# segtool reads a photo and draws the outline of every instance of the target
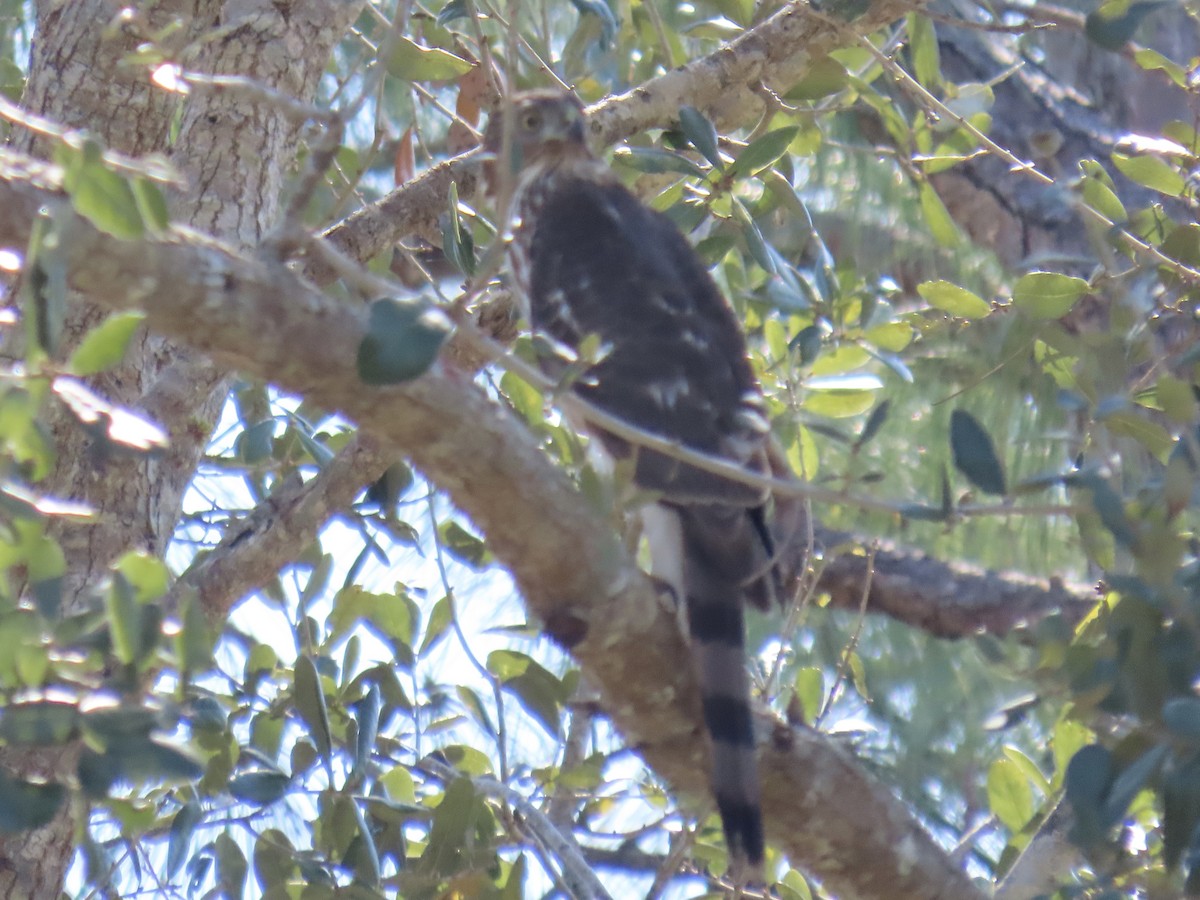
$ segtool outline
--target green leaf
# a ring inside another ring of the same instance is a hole
[[[454,520],[448,520],[439,527],[439,539],[442,545],[455,559],[476,570],[484,569],[492,562],[492,555],[482,540],[473,535]]]
[[[630,147],[620,149],[614,153],[614,161],[625,164],[638,171],[652,174],[675,173],[696,177],[703,177],[705,171],[685,156],[665,149],[653,147]]]
[[[16,778],[0,769],[0,832],[9,833],[28,830],[44,826],[52,820],[65,801],[68,794],[66,786],[53,782],[36,784]]]
[[[120,573],[135,590],[135,596],[138,603],[145,604],[162,596],[168,589],[171,578],[170,571],[162,560],[144,551],[134,550],[126,553],[114,565],[115,570]]]
[[[919,191],[919,197],[920,205],[931,233],[940,244],[947,247],[956,247],[960,242],[960,237],[957,226],[934,189],[927,183],[921,183]]]
[[[175,653],[181,673],[195,673],[208,667],[212,660],[212,651],[215,639],[210,632],[207,620],[201,603],[195,596],[185,598],[183,602],[181,627],[175,636]]]
[[[930,89],[936,89],[941,83],[940,61],[937,37],[933,21],[928,15],[914,14],[907,16],[906,23],[909,36],[909,51],[912,58],[913,72],[920,84]]]
[[[1102,804],[1113,778],[1112,754],[1107,749],[1098,745],[1090,745],[1080,749],[1071,760],[1064,779],[1065,794],[1072,807],[1076,820],[1072,834],[1078,842],[1086,846],[1095,843],[1103,838],[1106,830],[1102,816]]]
[[[1011,759],[1003,758],[993,763],[989,770],[987,778],[987,792],[990,810],[1011,832],[1019,832],[1032,817],[1034,812],[1032,791],[1028,780],[1025,775]]]
[[[1130,156],[1114,152],[1111,157],[1113,163],[1118,170],[1131,180],[1143,186],[1172,197],[1178,197],[1182,195],[1186,185],[1184,177],[1177,169],[1158,157],[1147,155]]]
[[[1081,194],[1086,204],[1113,223],[1119,224],[1128,220],[1128,213],[1118,197],[1108,173],[1100,164],[1093,160],[1081,160],[1079,165],[1084,176],[1080,185]]]
[[[130,183],[138,210],[145,225],[149,227],[152,232],[159,233],[166,231],[170,224],[168,207],[163,193],[153,181],[143,176],[136,176],[131,179]]]
[[[933,307],[954,316],[969,319],[975,319],[987,316],[991,310],[991,305],[967,289],[949,282],[940,280],[921,283],[918,287],[918,293]]]
[[[955,410],[951,417],[951,443],[954,465],[977,488],[987,493],[1001,496],[1006,493],[1004,473],[990,436],[974,417],[963,410]]]
[[[474,274],[476,265],[473,238],[470,229],[463,227],[460,214],[457,187],[456,183],[451,182],[448,193],[448,210],[443,221],[442,233],[443,241],[443,251],[448,260],[463,274],[469,277]]]
[[[1163,0],[1146,0],[1146,2],[1129,2],[1129,0],[1108,0],[1088,14],[1085,24],[1085,33],[1091,41],[1106,50],[1118,50],[1131,39],[1144,18],[1163,4]]]
[[[309,733],[313,738],[327,768],[331,770],[332,762],[332,742],[330,725],[325,697],[315,663],[311,657],[305,654],[297,658],[294,670],[294,699],[296,711],[307,726]]]
[[[186,859],[194,832],[203,815],[200,804],[193,798],[183,805],[172,820],[169,837],[167,863],[167,871],[170,878],[176,877]]]
[[[258,806],[267,806],[280,800],[288,791],[291,781],[290,777],[282,772],[262,771],[242,773],[231,779],[228,784],[228,792],[239,801]]]
[[[1014,286],[1013,301],[1015,306],[1035,318],[1044,319],[1056,319],[1065,315],[1088,289],[1088,283],[1081,278],[1048,272],[1032,272],[1021,277]]]
[[[448,785],[440,803],[435,810],[426,847],[417,865],[418,872],[430,875],[447,875],[456,871],[461,864],[460,857],[466,847],[468,832],[472,830],[477,813],[477,801],[474,787],[469,778],[457,778]]]
[[[757,172],[772,165],[787,152],[789,146],[800,130],[798,126],[789,126],[770,131],[757,138],[741,151],[728,170],[729,176],[748,175]]]
[[[138,658],[140,649],[140,615],[133,588],[125,577],[119,572],[114,575],[106,596],[106,609],[112,640],[114,653],[119,661],[125,664],[130,664]]]
[[[822,669],[814,666],[799,668],[794,681],[795,696],[801,707],[805,723],[810,725],[814,722],[822,707],[824,696],[824,675]]]
[[[849,79],[847,71],[843,64],[829,55],[811,62],[804,77],[785,94],[786,99],[800,101],[816,101],[843,90],[847,87]]]
[[[1119,543],[1127,547],[1132,547],[1136,541],[1136,535],[1126,515],[1122,499],[1106,482],[1096,479],[1090,483],[1093,505],[1103,525]]]
[[[1162,791],[1163,805],[1163,856],[1167,866],[1172,869],[1178,864],[1186,850],[1191,846],[1197,825],[1200,821],[1200,758],[1194,757],[1186,764],[1170,770],[1163,779]]]
[[[98,326],[90,331],[72,354],[67,367],[72,373],[82,376],[90,375],[103,371],[119,364],[123,358],[130,340],[144,318],[144,313],[135,311],[114,313]]]
[[[823,390],[809,393],[804,402],[805,413],[832,418],[849,418],[861,415],[871,409],[875,404],[875,393],[865,390]]]
[[[9,744],[40,745],[64,744],[76,736],[80,722],[80,713],[76,703],[62,701],[40,700],[11,704],[4,708],[0,720],[0,738]]]
[[[1123,770],[1113,783],[1104,802],[1103,811],[1103,821],[1111,826],[1121,820],[1138,793],[1147,786],[1166,758],[1170,747],[1164,742],[1152,747]]]
[[[228,831],[222,831],[216,838],[213,845],[217,861],[218,883],[222,893],[232,900],[240,900],[244,895],[245,884],[248,871],[248,864],[244,853]]]
[[[355,716],[357,723],[357,732],[354,762],[355,771],[363,772],[369,765],[376,745],[382,702],[381,692],[378,684],[372,683],[368,689],[366,696],[355,705]]]
[[[279,829],[268,829],[261,834],[254,847],[253,862],[255,875],[264,886],[269,888],[277,885],[282,888],[294,876],[297,866],[297,855],[296,850],[290,839]],[[285,891],[282,896],[276,895],[279,900],[289,896]],[[268,900],[265,894],[263,900]],[[270,900],[277,900],[274,896]]]
[[[439,599],[430,612],[423,639],[418,652],[422,656],[447,634],[452,621],[452,597],[448,594]]]
[[[873,409],[864,426],[860,435],[853,445],[854,450],[858,450],[870,443],[886,420],[890,409],[891,400],[884,400]]]
[[[1164,705],[1162,712],[1163,723],[1174,736],[1188,742],[1200,742],[1200,698],[1192,697],[1178,697],[1170,700]]]
[[[98,229],[119,239],[138,239],[144,236],[145,227],[137,200],[128,180],[108,167],[103,159],[101,146],[88,139],[78,151],[63,150],[66,159],[63,184],[75,210]]]
[[[441,312],[423,303],[403,302],[386,298],[374,302],[370,308],[367,330],[358,348],[357,367],[359,376],[364,383],[376,386],[400,383],[420,376],[432,365],[444,340],[450,332],[449,321]]]
[[[725,166],[718,149],[718,134],[712,122],[694,107],[685,105],[679,111],[680,125],[684,135],[703,156],[718,170],[723,170]]]
[[[387,62],[387,71],[391,76],[407,81],[441,81],[454,79],[465,74],[473,68],[473,64],[469,61],[440,48],[425,47],[402,35],[393,35],[393,50]]]

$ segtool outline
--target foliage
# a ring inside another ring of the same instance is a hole
[[[834,610],[811,588],[785,617],[751,623],[764,701],[795,720],[856,734],[858,752],[948,845],[970,840],[970,871],[999,882],[1065,795],[1081,856],[1055,896],[1129,896],[1200,888],[1199,566],[1194,539],[1200,447],[1194,307],[1200,287],[1194,170],[1200,148],[1194,125],[1178,120],[1065,168],[1032,162],[1084,224],[1088,258],[1003,258],[970,240],[940,182],[983,155],[1024,154],[993,143],[1002,85],[956,80],[942,70],[938,18],[916,13],[887,31],[843,45],[770,103],[759,121],[728,129],[691,104],[663,129],[634,136],[611,157],[620,175],[689,234],[743,319],[789,465],[837,498],[813,511],[827,525],[904,538],[944,557],[1101,583],[1098,606],[1082,623],[1053,613],[1013,637],[940,642],[911,627]],[[23,832],[75,799],[90,810],[73,886],[121,893],[167,885],[180,894],[514,898],[548,890],[561,863],[546,846],[536,810],[554,809],[596,857],[637,835],[649,853],[613,877],[614,893],[644,887],[675,841],[685,840],[696,871],[722,871],[723,852],[715,819],[699,820],[628,756],[569,660],[523,619],[485,541],[400,463],[214,633],[197,600],[170,585],[239,514],[291,479],[319,471],[352,437],[345,421],[258,383],[238,385],[166,562],[131,550],[91,587],[85,608],[61,615],[65,556],[46,523],[93,512],[38,490],[56,463],[49,422],[64,415],[92,436],[93,464],[162,450],[156,428],[74,380],[115,367],[141,322],[123,314],[97,324],[63,365],[53,363],[66,298],[62,220],[50,212],[25,254],[20,303],[27,353],[0,382],[0,742],[19,748],[80,749],[51,781],[0,777],[0,831]],[[311,227],[322,228],[427,166],[470,146],[493,70],[518,87],[547,84],[544,60],[590,104],[716,49],[762,20],[768,11],[744,0],[667,4],[534,1],[510,24],[501,4],[454,0],[442,7],[374,5],[338,47],[322,91],[331,106],[368,84],[330,167],[304,207]],[[494,280],[502,213],[462,201],[454,187],[440,215],[442,254],[401,250],[370,263],[374,277],[404,296],[375,300],[357,365],[363,382],[382,385],[419,377],[442,347],[459,282],[473,295]],[[134,241],[167,227],[159,178],[130,170],[91,141],[70,137],[58,149],[72,208],[105,232]],[[611,511],[615,492],[540,390],[513,372],[486,371],[496,394],[577,477],[585,498]],[[1191,64],[1129,42],[1154,23],[1159,4],[1106,1],[1088,14],[1082,30],[1099,51],[1130,50],[1137,67],[1180,86]],[[1037,60],[1044,38],[1014,11],[1013,32],[986,36]],[[793,861],[771,859],[779,896],[817,896]],[[15,37],[0,48],[0,87],[7,95],[24,47]],[[520,338],[515,353],[531,359],[537,342]]]

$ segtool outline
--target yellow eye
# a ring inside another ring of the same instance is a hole
[[[535,110],[529,110],[522,114],[520,121],[521,127],[526,131],[534,131],[541,125],[541,117]]]

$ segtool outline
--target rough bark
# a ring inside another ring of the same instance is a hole
[[[108,147],[134,156],[165,150],[173,112],[181,99],[152,86],[147,69],[128,65],[125,58],[142,39],[142,28],[181,18],[180,48],[189,68],[210,74],[233,74],[288,96],[311,99],[335,41],[340,39],[361,3],[317,0],[280,7],[190,3],[157,5],[148,17],[118,25],[113,5],[102,2],[40,4],[25,105],[29,110],[73,128],[84,128]],[[122,365],[93,380],[93,387],[112,402],[149,411],[171,429],[171,446],[162,456],[117,458],[98,468],[87,450],[90,439],[71,416],[58,409],[49,422],[57,461],[43,488],[52,494],[86,502],[100,514],[91,526],[52,523],[50,531],[65,552],[64,609],[74,609],[120,554],[135,547],[162,554],[178,522],[183,498],[225,398],[226,374],[199,355],[185,354],[173,341],[148,332],[135,339]],[[186,103],[179,132],[171,147],[171,159],[186,179],[186,188],[171,198],[172,218],[244,246],[257,242],[277,217],[285,172],[292,159],[298,124],[286,110],[251,92],[195,90]],[[0,840],[0,896],[54,897],[69,863],[74,826],[70,809],[33,835]],[[67,353],[107,310],[78,297],[67,314],[61,353]],[[0,762],[23,775],[25,759],[5,753]],[[23,142],[36,152],[47,152],[50,142],[26,137]],[[189,44],[192,38],[211,35],[219,22],[220,38]],[[71,762],[69,753],[60,760],[61,777]]]

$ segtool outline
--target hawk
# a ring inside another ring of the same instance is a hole
[[[489,185],[495,195],[510,186],[508,259],[517,299],[534,330],[575,351],[591,335],[599,337],[599,356],[571,386],[582,399],[633,426],[696,451],[722,457],[753,473],[782,475],[787,471],[772,443],[763,396],[748,358],[745,336],[733,308],[717,288],[702,260],[669,218],[645,206],[588,147],[583,106],[572,96],[554,90],[518,94],[507,108],[492,115],[483,144],[495,159]],[[795,529],[799,505],[777,502],[763,488],[718,475],[589,425],[589,430],[609,457],[630,462],[635,484],[658,498],[642,512],[653,574],[684,600],[703,705],[703,718],[712,742],[712,787],[733,864],[757,871],[764,856],[764,841],[745,650],[743,602],[764,606],[781,586],[778,550]]]

